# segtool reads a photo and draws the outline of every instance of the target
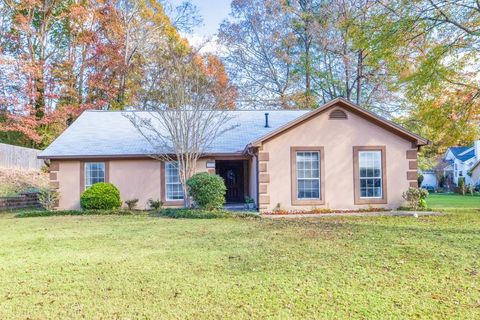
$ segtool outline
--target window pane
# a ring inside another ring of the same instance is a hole
[[[358,157],[359,161],[360,197],[363,198],[382,198],[382,178],[381,155],[381,151],[360,151]]]
[[[318,151],[300,151],[296,153],[297,195],[297,199],[320,199],[320,155]]]
[[[177,162],[165,162],[165,176],[166,200],[172,201],[177,200],[183,200],[183,192],[179,176],[178,166]]]
[[[105,182],[105,163],[101,162],[95,163],[91,162],[87,162],[84,167],[85,189],[89,188],[93,184],[101,182]]]

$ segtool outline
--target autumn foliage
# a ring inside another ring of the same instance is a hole
[[[48,144],[86,109],[120,109],[143,104],[146,92],[144,79],[148,70],[162,66],[153,64],[152,57],[158,55],[161,48],[167,45],[173,45],[184,50],[190,50],[188,42],[181,37],[160,4],[152,0],[121,1],[117,0],[92,0],[80,1],[56,0],[48,1],[36,0],[22,1],[2,0],[0,4],[3,22],[9,27],[0,29],[0,139],[41,148]],[[231,99],[224,101],[225,108],[234,108],[235,90],[231,85],[220,60],[214,56],[200,57],[201,69],[207,76],[216,78],[219,87],[231,88]],[[15,141],[7,140],[10,135]]]

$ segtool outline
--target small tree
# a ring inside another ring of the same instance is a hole
[[[418,188],[414,188],[410,187],[407,191],[402,194],[403,197],[407,202],[408,200],[410,208],[417,211],[421,206],[422,208],[426,206],[426,204],[425,200],[428,195],[428,191],[426,189]]]
[[[147,78],[151,80],[148,104],[143,108],[148,112],[142,113],[128,112],[124,114],[145,139],[149,142],[153,149],[151,156],[162,161],[177,161],[178,165],[180,180],[183,190],[185,207],[190,207],[186,181],[195,173],[197,160],[206,153],[214,140],[225,132],[235,127],[229,124],[231,117],[223,108],[223,101],[232,94],[231,87],[219,86],[215,77],[209,77],[203,70],[204,66],[200,54],[189,49],[174,47],[168,47],[166,52],[160,54],[158,64],[162,68],[155,68],[155,74]]]
[[[422,183],[424,179],[424,178],[423,174],[419,174],[418,173],[417,178],[418,187],[421,187]]]
[[[39,192],[38,196],[38,200],[40,204],[44,209],[48,211],[52,211],[55,207],[56,206],[59,199],[59,193],[56,191],[49,188],[42,188]]]
[[[457,192],[462,195],[465,196],[466,190],[465,177],[459,177],[458,180],[458,187]]]

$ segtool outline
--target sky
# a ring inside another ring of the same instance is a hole
[[[230,6],[231,0],[190,0],[190,2],[197,6],[201,15],[203,19],[203,24],[194,30],[194,35],[202,37],[210,37],[217,33],[220,24],[228,15],[230,11]],[[174,4],[178,4],[184,2],[181,0],[170,0],[170,2]]]
[[[194,29],[192,34],[181,34],[194,46],[202,46],[202,52],[207,52],[218,53],[221,51],[221,47],[215,40],[215,35],[218,31],[219,26],[222,21],[227,18],[230,11],[230,6],[231,0],[190,0],[198,9],[203,21],[203,23]],[[175,5],[184,2],[184,0],[169,0],[169,2]],[[208,40],[208,43],[204,43]]]

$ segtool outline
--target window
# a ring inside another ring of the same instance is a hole
[[[320,155],[318,151],[313,152],[309,151],[298,151],[296,154],[297,185],[297,199],[320,199]]]
[[[292,200],[292,205],[319,205],[324,204],[324,185],[322,173],[324,169],[323,152],[323,147],[292,147],[291,152],[292,188],[291,192]]]
[[[360,198],[382,198],[382,178],[381,155],[381,151],[359,151],[359,168],[360,190]]]
[[[178,163],[176,162],[165,162],[165,177],[166,199],[168,201],[178,201],[183,200],[183,193],[182,186],[180,180],[179,174]]]
[[[387,149],[383,146],[364,146],[360,147],[353,147],[354,155],[353,154],[354,164],[354,204],[383,204],[387,203],[385,151]]]
[[[85,183],[84,187],[85,189],[89,188],[93,184],[101,182],[105,182],[105,163],[103,162],[86,162],[84,165],[85,179]]]

